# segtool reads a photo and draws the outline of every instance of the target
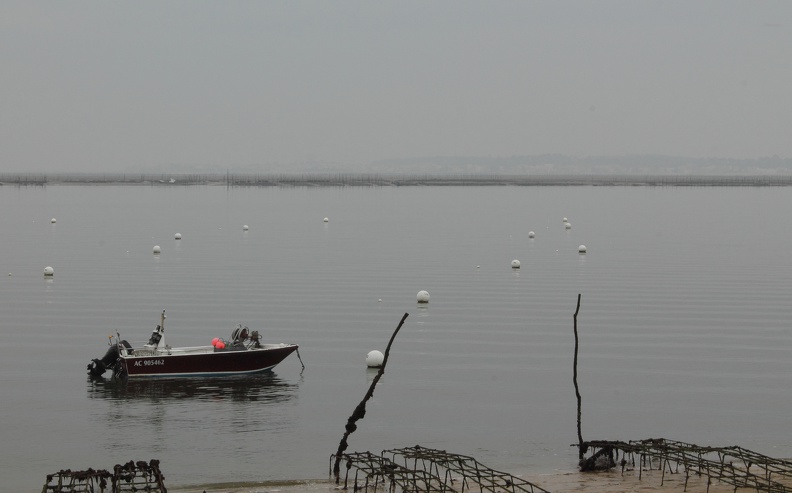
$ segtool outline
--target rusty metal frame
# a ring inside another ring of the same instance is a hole
[[[112,493],[137,492],[144,491],[148,493],[168,493],[164,483],[164,477],[159,468],[159,461],[151,460],[150,462],[140,461],[115,465],[112,473],[106,470],[95,470],[90,468],[82,471],[62,470],[55,474],[47,475],[45,484],[42,489],[42,493],[104,493],[108,491]]]
[[[672,474],[679,473],[680,466],[685,476],[685,490],[691,474],[708,478],[708,486],[714,481],[719,481],[733,486],[735,490],[742,488],[754,489],[758,492],[777,493],[792,493],[792,462],[763,455],[737,446],[719,447],[701,446],[693,444],[660,438],[626,442],[618,441],[588,441],[583,443],[584,448],[593,455],[604,450],[611,451],[616,454],[615,461],[621,464],[622,474],[627,463],[636,468],[636,456],[638,460],[638,476],[640,480],[642,470],[650,470],[655,468],[661,472],[661,486],[667,469]],[[618,460],[619,451],[622,455],[622,460]],[[652,465],[653,459],[657,465]]]
[[[489,468],[470,456],[449,453],[444,451],[415,446],[407,448],[385,450],[379,456],[368,452],[343,454],[342,460],[346,461],[346,471],[343,488],[348,490],[350,479],[355,492],[375,493],[381,488],[384,492],[393,493],[397,485],[406,493],[464,493],[474,491],[493,493],[550,493],[542,488],[521,478]],[[354,477],[350,478],[352,468],[355,469]],[[336,458],[332,455],[331,462]]]

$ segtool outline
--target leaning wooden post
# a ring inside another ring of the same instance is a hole
[[[345,429],[346,430],[339,444],[338,450],[335,455],[335,460],[333,468],[333,474],[338,485],[340,478],[340,465],[343,453],[348,447],[347,437],[357,429],[356,423],[359,419],[363,419],[366,413],[366,403],[373,395],[374,390],[379,380],[383,374],[387,363],[391,346],[397,334],[408,316],[408,313],[405,313],[391,337],[384,354],[383,361],[365,396],[355,409],[353,413],[348,419]]]
[[[581,426],[581,404],[582,398],[579,389],[577,379],[578,346],[579,344],[577,326],[577,317],[579,312],[581,297],[580,293],[578,297],[576,310],[574,314],[574,328],[575,344],[573,370],[573,379],[577,400],[577,426],[579,457],[581,461],[584,457],[584,450]]]

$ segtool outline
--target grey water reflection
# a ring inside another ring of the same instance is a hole
[[[104,432],[94,434],[92,446],[103,457],[117,457],[120,447],[126,455],[162,458],[169,471],[194,470],[189,475],[173,474],[180,480],[208,481],[212,474],[195,468],[196,457],[222,455],[231,450],[234,456],[246,462],[270,453],[270,449],[262,446],[265,437],[268,444],[278,440],[279,435],[291,436],[299,424],[295,413],[299,384],[286,382],[273,372],[254,376],[226,378],[121,380],[100,378],[87,380],[86,389],[91,405],[88,412],[92,426]],[[124,437],[123,445],[119,445],[119,437]]]
[[[190,399],[201,400],[227,400],[239,402],[254,402],[279,403],[293,399],[299,386],[285,381],[274,373],[269,372],[259,375],[242,377],[179,379],[131,379],[126,381],[112,378],[88,378],[87,383],[88,397],[94,399],[123,400],[148,400],[159,404],[166,401]]]

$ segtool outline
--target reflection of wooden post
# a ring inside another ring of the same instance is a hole
[[[333,469],[333,474],[338,485],[340,478],[340,465],[343,453],[348,447],[347,437],[357,429],[356,421],[364,418],[366,411],[366,403],[373,395],[374,390],[377,384],[384,372],[388,359],[391,346],[395,338],[409,314],[405,313],[391,337],[386,348],[383,361],[366,394],[363,399],[354,410],[353,414],[349,417],[345,428],[345,432],[339,445],[335,458]]]
[[[577,379],[578,344],[577,318],[580,306],[581,296],[579,293],[578,297],[576,310],[574,314],[574,327],[575,345],[573,371],[573,379],[577,400],[577,431],[579,443],[579,459],[583,459],[584,455],[584,451],[581,427],[581,402],[582,398],[579,389]]]

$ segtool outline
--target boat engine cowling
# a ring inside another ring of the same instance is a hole
[[[111,370],[116,367],[119,357],[119,352],[118,345],[111,345],[104,356],[100,359],[94,359],[87,365],[88,374],[92,376],[102,376],[107,370]],[[119,341],[127,350],[131,350],[131,345],[125,340]]]

